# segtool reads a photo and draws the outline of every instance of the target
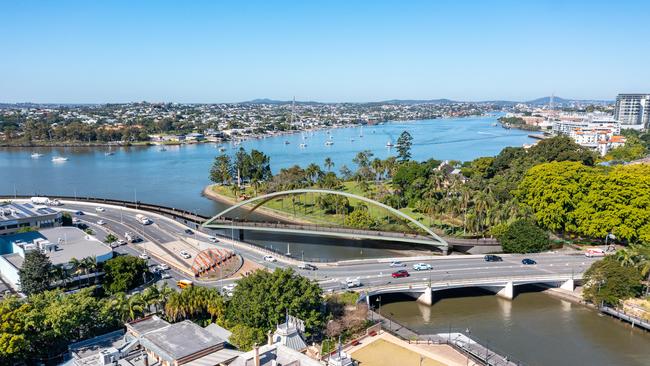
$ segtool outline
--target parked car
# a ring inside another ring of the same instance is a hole
[[[418,263],[413,265],[413,269],[417,271],[426,270],[431,270],[433,269],[432,265],[424,263]]]
[[[527,258],[526,258],[522,260],[522,264],[525,265],[534,265],[538,263],[535,260]]]
[[[181,250],[179,253],[182,258],[187,259],[191,258],[191,255],[186,251],[185,250]]]
[[[81,216],[84,215],[84,212],[80,210],[79,210],[75,212],[75,215]]]
[[[498,262],[503,261],[502,257],[501,257],[497,255],[485,255],[484,258],[485,261],[488,262]]]
[[[312,271],[317,270],[317,267],[311,264],[307,263],[301,263],[298,267],[299,269],[308,270]]]
[[[164,273],[161,274],[161,278],[164,279],[168,279],[172,277],[169,273],[164,272]]]
[[[219,242],[219,241],[216,237],[212,236],[211,235],[208,239],[210,242],[215,243]]]
[[[410,275],[407,270],[399,270],[397,271],[392,273],[391,276],[393,278],[409,277]]]
[[[164,271],[165,270],[169,270],[170,268],[167,264],[163,263],[159,264],[161,265],[158,265],[159,268]]]
[[[75,217],[73,218],[72,219],[72,223],[73,225],[77,225],[82,222],[81,221],[81,220]]]
[[[143,253],[138,256],[141,259],[146,260],[150,258],[146,253]]]
[[[267,255],[263,257],[264,261],[271,262],[275,262],[278,260],[273,256],[271,255]]]
[[[184,232],[189,235],[191,235],[195,233],[190,229],[185,229]]]
[[[99,219],[96,223],[99,225],[105,225],[106,223],[105,221],[100,219],[100,221]]]
[[[103,212],[106,210],[102,207],[97,207],[96,206],[95,211],[99,212]]]
[[[406,267],[406,264],[403,263],[399,261],[393,261],[388,265],[391,267]]]
[[[116,244],[120,246],[122,245],[126,245],[128,243],[124,240],[120,239],[116,241]]]

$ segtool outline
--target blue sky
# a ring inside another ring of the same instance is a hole
[[[233,102],[261,98],[359,102],[392,99],[434,99],[479,100],[494,99],[525,100],[547,95],[575,98],[613,99],[618,92],[650,92],[650,2],[644,1],[222,1],[0,1],[0,102],[126,102],[130,101]]]

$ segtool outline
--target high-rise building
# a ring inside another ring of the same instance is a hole
[[[621,122],[622,125],[641,127],[647,127],[650,119],[650,94],[618,94],[616,101],[615,119]]]

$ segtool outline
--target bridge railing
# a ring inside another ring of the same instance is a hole
[[[436,239],[429,236],[403,232],[391,232],[375,230],[367,230],[348,228],[342,226],[326,225],[302,223],[300,224],[293,224],[277,222],[251,222],[223,219],[218,220],[214,220],[210,223],[219,223],[223,227],[230,225],[238,225],[238,226],[267,228],[286,229],[311,230],[316,231],[328,231],[362,235],[368,235],[381,236],[393,238],[405,238],[422,240],[437,241]],[[210,228],[210,224],[206,225]]]

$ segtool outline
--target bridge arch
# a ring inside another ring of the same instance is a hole
[[[426,226],[408,215],[394,208],[372,199],[362,196],[346,192],[324,189],[296,189],[290,190],[274,192],[261,195],[242,201],[224,210],[205,222],[202,226],[209,227],[216,220],[223,217],[230,212],[243,207],[249,204],[258,203],[252,208],[254,210],[266,202],[274,198],[291,195],[312,193],[321,194],[330,194],[352,198],[376,206],[383,208],[392,214],[401,218],[413,224],[424,231],[429,236],[436,241],[440,243],[441,246],[448,247],[448,243]]]

